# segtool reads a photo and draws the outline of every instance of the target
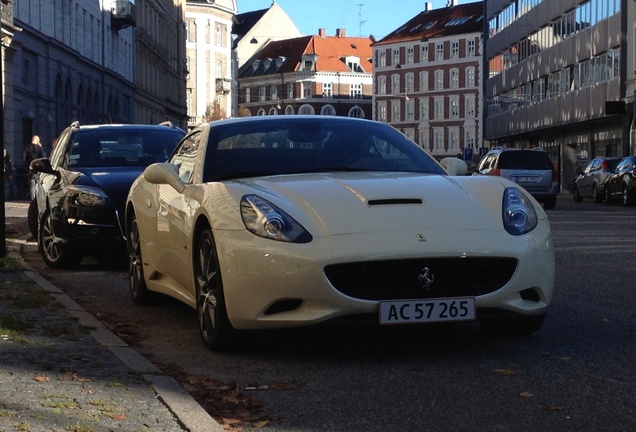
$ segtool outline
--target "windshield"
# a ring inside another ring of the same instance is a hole
[[[441,167],[429,156],[395,129],[387,125],[368,121],[326,117],[310,118],[280,116],[275,120],[258,120],[213,126],[206,156],[206,169],[204,181],[251,176],[316,172],[351,171],[388,171],[445,174]]]

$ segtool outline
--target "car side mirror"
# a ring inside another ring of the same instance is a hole
[[[178,175],[178,169],[176,165],[169,163],[155,163],[148,166],[143,173],[144,179],[150,183],[155,184],[167,184],[173,187],[177,192],[182,193],[185,188],[185,184]]]
[[[440,163],[447,173],[448,175],[453,176],[463,176],[467,174],[468,168],[466,162],[458,158],[454,157],[446,157],[440,161]]]
[[[55,175],[59,175],[58,171],[53,169],[51,164],[50,159],[46,158],[34,159],[30,164],[29,169],[31,173],[43,173]]]

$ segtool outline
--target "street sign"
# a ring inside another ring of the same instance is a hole
[[[472,162],[473,160],[473,149],[471,148],[464,148],[463,157],[464,161],[467,161]]]

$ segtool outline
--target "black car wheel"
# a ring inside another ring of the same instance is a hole
[[[43,215],[39,231],[39,245],[44,262],[51,268],[73,268],[77,266],[82,259],[82,255],[78,251],[73,249],[69,244],[68,240],[58,236],[54,230],[51,212],[48,208]]]
[[[31,234],[35,239],[38,235],[38,213],[37,202],[34,198],[30,203],[28,209],[27,215],[28,227]]]
[[[606,186],[604,190],[605,200],[606,205],[610,205],[614,202],[612,202],[611,194],[607,186]]]
[[[627,186],[623,184],[622,195],[622,201],[624,206],[633,206],[634,204],[634,196],[632,192],[628,191]]]
[[[547,314],[538,315],[522,316],[522,315],[499,317],[489,317],[479,321],[480,325],[487,333],[498,336],[530,336],[541,328]]]
[[[232,335],[233,329],[228,319],[224,300],[222,279],[214,240],[210,229],[206,229],[201,234],[198,241],[194,263],[194,274],[196,286],[197,304],[197,310],[200,332],[203,342],[208,349],[217,351],[227,348]]]
[[[603,195],[599,193],[598,188],[596,184],[593,184],[592,189],[592,197],[594,202],[597,203],[601,203],[603,200]]]
[[[127,237],[128,262],[129,268],[129,285],[131,297],[134,303],[141,306],[150,304],[152,299],[152,294],[147,287],[144,276],[139,233],[137,221],[134,215],[129,225],[130,227]]]
[[[582,197],[580,195],[578,188],[579,187],[575,185],[574,187],[573,194],[573,198],[575,202],[580,202],[582,201]]]

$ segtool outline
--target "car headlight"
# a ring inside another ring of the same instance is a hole
[[[69,189],[70,195],[74,204],[88,207],[101,206],[106,205],[108,201],[108,196],[101,189],[88,186],[74,186]]]
[[[266,200],[256,195],[247,195],[242,198],[240,206],[242,219],[247,229],[254,234],[261,237],[280,241],[298,243],[309,243],[313,238],[302,226],[291,217],[274,205]]]
[[[531,231],[537,226],[538,218],[534,206],[526,194],[521,189],[514,187],[509,187],[505,189],[503,199],[503,223],[507,232],[513,235],[522,235]]]

